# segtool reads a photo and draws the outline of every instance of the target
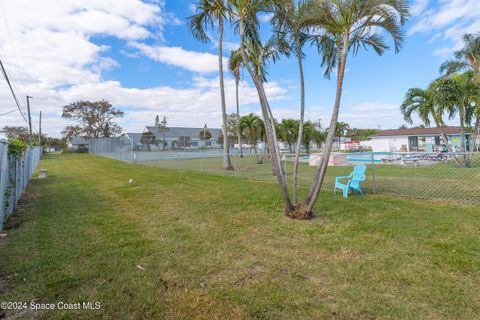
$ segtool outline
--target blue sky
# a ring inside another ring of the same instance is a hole
[[[214,41],[205,45],[192,39],[185,25],[185,18],[193,13],[194,0],[141,1],[137,0],[112,0],[84,2],[51,0],[32,5],[32,1],[20,0],[16,3],[0,0],[5,18],[0,33],[0,55],[7,64],[19,97],[29,94],[35,97],[32,103],[34,120],[39,109],[44,111],[44,131],[57,137],[67,122],[60,118],[62,106],[79,99],[107,99],[126,112],[125,117],[119,121],[126,131],[141,131],[144,126],[152,124],[156,114],[167,117],[171,126],[202,126],[205,122],[211,127],[220,127],[220,112],[216,63],[215,29],[210,31]],[[356,57],[349,57],[340,117],[353,127],[368,128],[395,128],[404,123],[398,109],[407,88],[418,86],[424,87],[437,76],[440,64],[461,46],[461,36],[466,32],[480,32],[480,3],[476,0],[417,0],[412,2],[412,17],[405,27],[405,45],[398,55],[391,50],[379,58],[371,51],[360,51]],[[291,57],[269,66],[267,92],[276,118],[298,117],[299,91],[296,61]],[[322,124],[327,127],[335,91],[335,79],[325,80],[320,65],[320,57],[315,48],[307,45],[305,64],[307,118],[314,120],[322,119]],[[259,112],[256,93],[246,73],[240,89],[241,113]],[[11,110],[14,105],[3,82],[0,86],[0,113]],[[226,73],[227,107],[229,112],[234,112],[234,83],[230,74]],[[231,49],[237,47],[238,37],[229,29],[225,36],[224,55],[226,59]],[[0,117],[0,125],[23,124],[18,112]],[[262,23],[262,35],[268,35],[270,31],[269,23]]]

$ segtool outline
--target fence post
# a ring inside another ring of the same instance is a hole
[[[372,160],[372,188],[373,194],[376,194],[376,183],[375,166],[375,162],[374,153],[371,154]]]
[[[8,157],[6,145],[6,142],[0,140],[0,206],[1,204],[0,211],[0,230],[4,229],[3,228],[3,223],[7,214],[6,204],[9,199],[6,199],[6,194],[5,196],[7,185],[7,180],[9,175],[8,166],[4,164],[8,161],[7,157]]]

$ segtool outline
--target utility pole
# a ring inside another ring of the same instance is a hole
[[[34,98],[32,97],[27,95],[26,97],[27,101],[27,110],[28,114],[29,130],[29,141],[31,147],[32,145],[32,128],[31,117],[30,106],[29,99]]]
[[[39,120],[39,146],[43,145],[41,144],[42,134],[41,123],[42,125],[42,112],[40,109]]]

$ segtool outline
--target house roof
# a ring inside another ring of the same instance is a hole
[[[429,135],[441,135],[441,132],[439,128],[434,127],[432,128],[420,128],[400,129],[386,130],[382,130],[377,133],[370,136],[371,137],[395,136],[406,136]],[[445,126],[442,131],[449,135],[460,135],[460,127],[452,126]]]
[[[199,128],[177,127],[167,127],[167,131],[165,133],[165,139],[177,139],[181,136],[189,136],[193,139],[198,139],[200,132],[202,132],[205,128]],[[147,126],[146,129],[153,134],[159,139],[163,139],[163,133],[157,127],[153,126]],[[210,132],[212,136],[210,140],[217,140],[221,132],[221,129],[207,128],[206,130]]]
[[[141,137],[142,137],[142,133],[126,133],[127,136],[131,139],[133,139],[133,141],[140,141]]]
[[[87,140],[85,138],[81,137],[71,137],[70,139],[70,143],[73,145],[83,145],[88,144]]]

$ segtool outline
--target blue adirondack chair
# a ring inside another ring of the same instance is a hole
[[[336,177],[334,191],[335,194],[337,189],[341,189],[343,193],[343,197],[347,199],[350,189],[353,193],[357,190],[363,197],[364,195],[363,191],[361,187],[361,182],[366,180],[365,172],[366,170],[366,165],[358,165],[354,167],[354,171],[348,176],[342,176]],[[347,179],[346,184],[341,181]]]

